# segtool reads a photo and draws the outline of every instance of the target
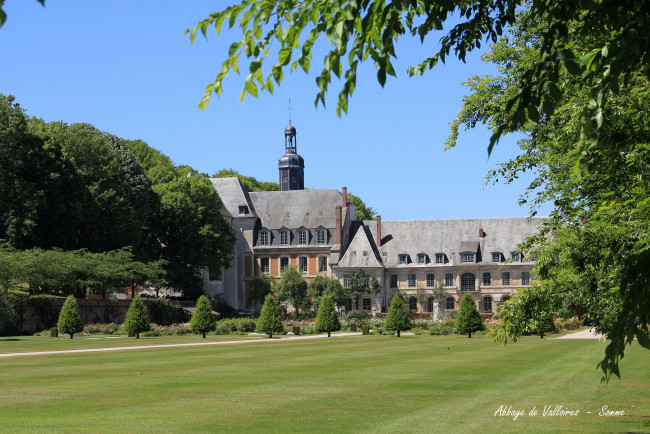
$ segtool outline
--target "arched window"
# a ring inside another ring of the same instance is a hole
[[[471,273],[465,273],[461,275],[461,291],[474,291],[475,289],[475,275]]]

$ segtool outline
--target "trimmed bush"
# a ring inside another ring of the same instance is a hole
[[[84,325],[79,312],[76,300],[73,296],[68,296],[60,312],[58,322],[58,329],[60,333],[69,334],[71,340],[73,338],[74,333],[78,333],[84,331]]]
[[[331,332],[336,331],[341,329],[341,325],[333,300],[330,296],[323,296],[320,305],[315,327],[318,332],[327,332],[329,338],[331,336]]]
[[[282,323],[280,313],[278,309],[276,299],[270,294],[266,296],[264,305],[257,323],[257,332],[262,333],[269,334],[269,338],[272,338],[273,333],[281,333],[284,331],[284,327]]]
[[[385,323],[385,329],[392,331],[397,331],[397,336],[400,337],[400,331],[408,331],[411,327],[411,322],[410,320],[402,298],[397,294],[392,297],[391,302]]]
[[[209,298],[203,294],[198,300],[190,322],[191,329],[196,333],[202,333],[203,338],[207,337],[205,332],[209,332],[215,329],[215,318],[212,312],[212,307]]]
[[[150,331],[150,324],[148,318],[148,311],[141,298],[138,296],[133,299],[127,313],[124,325],[125,331],[135,334],[135,338],[139,338],[140,332]]]
[[[470,294],[466,294],[461,301],[458,315],[456,319],[456,329],[459,334],[468,334],[468,338],[471,338],[471,333],[484,330],[485,326],[475,304],[474,297]]]

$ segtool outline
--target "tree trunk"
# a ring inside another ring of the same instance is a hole
[[[273,332],[269,333],[269,338],[272,338],[272,333]]]
[[[542,330],[540,330],[540,339],[543,339],[544,337],[544,331]]]
[[[328,330],[328,337],[331,337],[331,331]]]
[[[468,338],[471,338],[471,332],[472,331],[468,332]]]
[[[397,337],[400,337],[400,331],[398,328],[397,333]]]
[[[139,332],[136,332],[136,339],[139,339]]]
[[[70,339],[73,339],[73,333],[70,333]]]
[[[206,338],[206,334],[207,333],[203,332],[203,338]]]

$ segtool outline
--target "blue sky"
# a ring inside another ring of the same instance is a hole
[[[339,85],[334,82],[325,108],[313,106],[317,90],[315,79],[323,59],[315,53],[310,74],[286,71],[283,83],[272,95],[248,96],[242,104],[237,101],[245,75],[228,78],[221,99],[214,96],[208,109],[202,111],[196,108],[207,84],[213,80],[231,43],[240,37],[236,32],[208,33],[208,40],[198,37],[192,46],[184,32],[226,2],[202,1],[176,2],[166,1],[46,1],[45,8],[34,0],[6,0],[4,8],[8,18],[0,33],[3,65],[0,69],[0,93],[13,94],[30,115],[50,121],[85,122],[126,139],[141,139],[170,156],[175,164],[187,164],[208,175],[227,167],[261,180],[278,182],[277,160],[284,152],[284,129],[289,120],[288,99],[293,107],[292,122],[297,128],[298,153],[305,158],[305,185],[309,188],[338,188],[345,186],[388,220],[525,216],[529,209],[517,206],[517,198],[526,185],[524,180],[512,185],[483,186],[487,171],[518,152],[515,138],[505,137],[489,159],[486,151],[490,133],[484,128],[461,133],[458,148],[444,153],[444,142],[467,90],[460,84],[469,76],[495,72],[474,53],[465,64],[455,60],[439,66],[422,77],[408,78],[405,69],[433,52],[438,34],[422,45],[416,40],[403,40],[398,44],[397,79],[390,76],[384,89],[377,82],[373,65],[367,64],[360,71],[348,114],[338,118],[335,109]]]

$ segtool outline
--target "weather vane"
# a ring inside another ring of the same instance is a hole
[[[291,124],[291,110],[295,108],[291,106],[291,100],[289,97],[289,107],[288,105],[287,109],[289,112],[289,124]]]

